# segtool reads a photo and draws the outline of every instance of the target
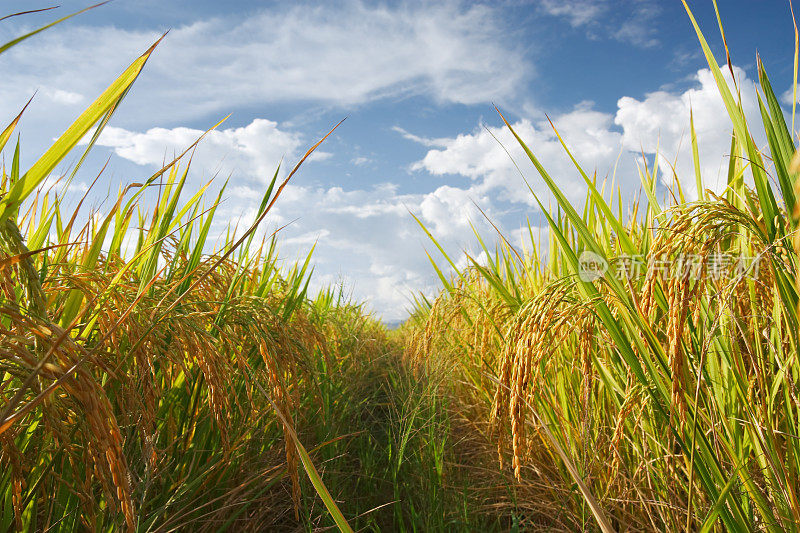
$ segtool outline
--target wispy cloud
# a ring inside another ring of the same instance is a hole
[[[661,43],[657,37],[658,30],[657,19],[661,12],[661,8],[655,3],[650,0],[638,0],[633,3],[631,12],[611,34],[617,40],[645,48],[656,46]]]
[[[247,18],[215,18],[176,28],[159,49],[119,114],[100,139],[99,145],[138,165],[155,166],[195,141],[203,130],[183,126],[209,115],[265,105],[301,102],[324,106],[353,106],[384,98],[419,96],[429,103],[470,104],[513,98],[533,72],[523,53],[496,36],[503,34],[504,23],[492,7],[455,2],[378,5],[354,1],[299,9],[288,4],[260,11]],[[330,182],[290,183],[267,222],[274,228],[289,223],[281,233],[286,258],[304,254],[317,239],[315,281],[318,285],[347,277],[357,298],[366,298],[389,319],[401,318],[409,291],[431,289],[438,283],[422,250],[431,245],[408,212],[418,215],[453,258],[459,258],[471,239],[470,222],[487,229],[473,200],[504,230],[520,226],[537,208],[509,154],[545,203],[548,191],[506,128],[473,120],[467,128],[414,131],[399,117],[393,130],[422,152],[408,168],[413,174],[413,186],[403,182],[332,186]],[[634,162],[640,151],[663,154],[662,171],[677,160],[677,172],[693,184],[687,110],[693,105],[703,173],[711,179],[725,163],[729,126],[710,73],[701,70],[692,89],[621,98],[615,111],[606,113],[585,102],[552,117],[557,129],[588,172],[597,170],[599,180],[617,170],[616,181],[630,197],[639,186]],[[0,111],[10,118],[37,87],[41,94],[26,120],[51,137],[95,94],[156,37],[156,32],[71,25],[43,34],[36,46],[22,45],[4,55],[6,78],[0,90]],[[311,139],[301,125],[278,122],[266,111],[210,133],[199,147],[193,162],[196,172],[233,174],[223,210],[233,222],[252,220],[265,176],[271,176],[281,156],[293,161]],[[594,36],[652,47],[659,9],[654,3],[626,1],[631,8],[620,14],[610,1],[542,1],[545,14],[564,18],[570,25]],[[534,108],[513,122],[515,127],[570,198],[582,200],[584,184],[547,121]],[[380,172],[378,147],[347,151],[346,144],[328,143],[322,149],[337,153],[338,161]],[[751,86],[740,72],[746,110],[753,107]]]
[[[399,133],[403,138],[421,145],[429,147],[446,147],[450,139],[442,138],[444,139],[436,139],[420,136],[407,131],[403,128],[396,125],[392,127],[392,131]]]
[[[572,27],[585,29],[589,37],[594,39],[609,38],[646,48],[658,45],[659,41],[657,37],[658,29],[657,19],[662,11],[656,0],[541,0],[540,9],[548,15],[564,18]]]
[[[498,12],[486,5],[470,5],[454,1],[400,5],[369,5],[357,0],[316,6],[284,4],[250,14],[209,19],[173,29],[161,45],[129,98],[138,107],[135,115],[121,111],[127,122],[174,122],[259,104],[292,101],[338,106],[351,106],[382,98],[421,95],[440,103],[472,104],[510,99],[532,73],[521,49],[497,36],[503,34],[504,22]],[[3,113],[10,114],[38,87],[59,87],[58,96],[98,94],[115,73],[153,42],[160,32],[128,30],[110,26],[98,27],[67,25],[41,35],[35,45],[21,45],[4,54],[6,76],[0,94]]]
[[[572,27],[581,27],[598,21],[601,15],[605,13],[609,7],[606,1],[600,0],[542,0],[540,5],[542,10],[546,13],[553,16],[564,17]]]
[[[359,157],[356,157],[351,160],[351,164],[355,165],[356,166],[363,166],[369,164],[373,162],[373,160],[367,157],[361,156],[357,156]]]

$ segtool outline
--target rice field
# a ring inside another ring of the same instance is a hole
[[[223,193],[183,195],[195,143],[142,183],[131,183],[100,210],[64,208],[57,186],[41,187],[69,154],[79,157],[59,183],[68,185],[135,82],[158,42],[130,65],[27,170],[20,168],[20,141],[14,134],[22,112],[0,134],[3,157],[0,210],[0,531],[524,531],[800,531],[800,355],[797,253],[800,249],[800,184],[794,111],[782,108],[762,64],[758,64],[760,122],[745,116],[737,85],[729,82],[688,7],[687,12],[730,119],[731,141],[725,189],[715,192],[705,187],[693,123],[689,123],[695,182],[685,183],[645,158],[640,167],[641,193],[628,205],[611,182],[596,179],[561,142],[586,186],[585,202],[574,205],[498,109],[498,113],[535,167],[555,203],[552,209],[530,189],[550,229],[519,248],[502,235],[474,235],[485,256],[460,268],[420,221],[436,253],[431,266],[442,282],[439,294],[419,296],[406,323],[391,331],[336,288],[310,293],[313,254],[293,265],[280,260],[278,236],[258,232],[286,186],[327,134],[286,173],[277,168],[252,223],[216,243],[209,237]],[[46,27],[0,46],[0,54],[35,34]],[[755,131],[765,134],[767,146],[756,145]],[[797,87],[798,47],[795,40],[794,82]]]

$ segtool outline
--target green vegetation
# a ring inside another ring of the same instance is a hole
[[[391,333],[334,289],[308,295],[310,258],[289,268],[279,268],[275,238],[255,236],[286,184],[319,143],[280,182],[277,170],[251,226],[209,254],[209,233],[221,196],[207,198],[205,186],[187,201],[182,198],[192,146],[143,183],[130,185],[103,214],[63,211],[60,196],[39,188],[82,138],[93,132],[87,153],[134,83],[156,45],[135,61],[24,174],[19,165],[20,144],[10,144],[19,116],[0,135],[0,150],[8,148],[0,196],[0,530],[308,530],[332,528],[385,531],[516,530],[800,531],[800,430],[797,252],[800,248],[797,145],[762,64],[758,63],[761,124],[769,145],[763,150],[755,143],[735,85],[729,85],[687,7],[732,123],[727,189],[719,195],[704,190],[693,124],[691,128],[698,202],[687,202],[676,177],[662,202],[656,193],[659,169],[642,166],[643,201],[624,214],[617,191],[607,191],[573,159],[589,190],[583,206],[572,206],[523,139],[516,137],[559,205],[555,213],[542,208],[549,225],[547,254],[531,232],[530,254],[517,251],[506,239],[463,270],[445,255],[447,270],[434,264],[445,288],[433,301],[421,296],[410,320]],[[710,270],[715,259],[744,256],[758,258],[758,268]],[[642,272],[628,277],[614,271],[630,258],[643,258]],[[586,278],[586,258],[614,267],[603,276]],[[659,261],[677,265],[687,257],[699,258],[699,270],[658,268]],[[81,168],[83,156],[61,181],[68,184]],[[144,208],[146,194],[157,195],[154,208]]]

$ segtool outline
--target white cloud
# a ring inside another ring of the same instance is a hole
[[[286,222],[290,222],[280,233],[281,253],[284,258],[303,257],[316,242],[314,254],[315,268],[312,284],[314,289],[344,279],[355,299],[368,301],[368,306],[390,321],[404,318],[410,295],[416,291],[435,292],[438,281],[425,253],[428,248],[441,263],[446,263],[409,212],[414,213],[436,236],[438,243],[456,260],[473,239],[467,223],[467,210],[480,231],[486,234],[491,230],[468,199],[469,193],[456,188],[440,188],[430,193],[412,194],[400,192],[397,185],[386,183],[369,188],[353,189],[288,185],[267,219],[268,228],[263,228],[265,233]],[[456,226],[457,231],[448,231],[449,226]],[[483,204],[487,198],[475,198]],[[489,216],[496,214],[489,209]]]
[[[474,262],[476,262],[480,265],[484,266],[488,265],[489,258],[485,250],[481,250],[478,254],[474,254],[465,252],[462,253],[460,258],[455,262],[457,268],[462,269],[474,265]]]
[[[524,218],[533,210],[534,202],[507,152],[507,148],[541,199],[547,203],[547,189],[513,137],[504,127],[479,125],[471,132],[431,140],[395,127],[399,134],[428,148],[426,155],[411,166],[411,171],[430,174],[430,192],[408,193],[392,182],[363,188],[289,185],[268,218],[264,234],[288,223],[280,233],[284,257],[303,257],[315,242],[315,286],[346,278],[356,300],[368,299],[371,307],[390,320],[403,317],[409,296],[415,290],[433,291],[437,281],[422,249],[436,251],[408,212],[416,213],[454,260],[461,260],[472,239],[470,222],[491,242],[496,235],[472,201],[482,208],[504,233],[518,245],[517,233],[507,230],[524,225]],[[693,105],[704,177],[710,186],[719,168],[724,168],[730,124],[710,72],[702,70],[697,73],[695,86],[680,92],[657,91],[640,99],[621,97],[616,114],[599,112],[587,101],[553,118],[554,125],[587,172],[597,171],[599,180],[612,173],[620,158],[616,179],[628,199],[639,186],[635,163],[641,148],[647,154],[659,153],[671,162],[678,153],[677,171],[690,195],[694,181],[688,132],[689,105]],[[304,140],[270,120],[258,119],[245,126],[214,131],[203,143],[207,150],[196,155],[197,168],[213,168],[224,158],[224,165],[248,176],[270,175],[280,155],[296,156]],[[203,132],[187,128],[155,129],[141,133],[119,128],[108,128],[100,142],[138,164],[159,165],[165,152],[180,151]],[[547,120],[521,119],[514,122],[514,127],[570,199],[581,202],[586,188]],[[240,214],[239,227],[244,227],[254,218],[254,205],[262,194],[257,185],[238,183],[227,192],[226,212]],[[746,112],[754,111],[752,87],[742,71],[737,70]]]
[[[656,20],[661,11],[658,4],[649,0],[638,0],[633,3],[631,13],[621,23],[617,29],[611,32],[612,37],[622,42],[627,42],[644,48],[657,46],[661,42],[656,38],[658,26]]]
[[[367,4],[357,0],[342,3],[295,6],[288,2],[241,17],[213,18],[173,29],[156,51],[120,113],[127,126],[184,121],[245,106],[288,101],[310,101],[324,104],[348,106],[386,97],[422,95],[439,102],[469,104],[508,100],[532,72],[521,50],[506,39],[497,39],[505,26],[497,10],[485,5],[471,5],[453,1],[392,6]],[[11,116],[37,88],[58,86],[62,100],[67,95],[97,95],[130,62],[155,40],[159,32],[128,30],[110,26],[96,27],[63,25],[41,35],[33,45],[24,43],[4,54],[5,82],[0,90],[1,113]]]
[[[276,122],[259,118],[242,127],[213,130],[206,135],[199,145],[192,161],[194,166],[209,172],[217,168],[224,175],[243,175],[263,181],[268,181],[274,173],[278,162],[283,158],[294,159],[303,143],[301,134],[281,130]],[[140,165],[160,165],[164,160],[168,161],[185,150],[203,134],[202,130],[183,127],[171,128],[153,128],[143,132],[136,132],[116,127],[106,127],[97,141],[97,145],[113,148],[117,155]],[[316,159],[329,157],[327,152],[316,152]],[[236,194],[247,194],[247,190],[236,190]]]
[[[310,249],[312,245],[330,236],[330,231],[326,229],[322,229],[317,231],[310,231],[297,236],[286,238],[281,241],[282,245],[287,246],[299,246]]]
[[[263,195],[263,192],[257,190],[251,187],[242,185],[237,185],[232,187],[229,186],[228,191],[231,196],[236,198],[245,199],[250,199],[257,198]]]
[[[608,5],[604,2],[596,0],[542,0],[540,6],[548,15],[565,17],[571,26],[576,27],[580,27],[595,21],[608,9]]]
[[[352,0],[339,9],[331,4],[314,7],[271,7],[246,20],[212,19],[175,29],[164,41],[111,126],[106,129],[99,143],[135,164],[154,166],[190,145],[203,131],[187,127],[149,128],[153,123],[184,124],[205,114],[268,103],[296,101],[349,106],[392,96],[420,95],[439,102],[469,104],[510,99],[532,73],[521,52],[500,39],[504,26],[491,7],[452,2],[373,6]],[[434,139],[395,128],[403,137],[428,149],[410,168],[429,179],[426,191],[410,193],[396,184],[345,187],[289,185],[262,232],[288,224],[280,233],[286,257],[302,257],[316,241],[315,286],[348,277],[356,299],[370,298],[371,306],[390,320],[403,317],[408,295],[415,290],[432,291],[438,283],[422,248],[436,251],[408,212],[416,213],[456,261],[472,240],[469,223],[477,224],[488,241],[493,238],[473,200],[504,230],[520,226],[535,204],[500,139],[544,202],[547,188],[506,128],[480,124],[471,131]],[[599,112],[588,102],[553,117],[556,126],[587,172],[597,170],[599,180],[611,173],[622,149],[617,181],[627,193],[639,188],[634,161],[641,147],[650,155],[658,148],[671,161],[679,151],[678,171],[688,189],[694,183],[688,134],[688,103],[694,105],[703,169],[707,183],[725,163],[730,125],[708,71],[699,71],[696,86],[683,92],[654,92],[641,99],[621,98],[615,113]],[[8,76],[0,91],[1,112],[14,115],[35,88],[43,95],[26,120],[47,133],[71,117],[60,108],[79,103],[82,95],[95,95],[157,36],[152,32],[68,25],[43,34],[35,46],[20,46],[3,55]],[[242,126],[222,128],[209,134],[195,154],[194,169],[252,178],[229,186],[220,215],[243,227],[252,222],[263,188],[256,180],[271,176],[281,156],[294,161],[308,140],[287,125],[260,118]],[[529,112],[513,125],[567,195],[576,202],[582,200],[585,186],[546,120]],[[591,33],[607,14],[608,3],[544,2],[542,7]],[[609,26],[604,36],[646,46],[655,36],[626,29],[627,18]],[[751,83],[740,73],[746,109],[753,110]],[[348,155],[353,165],[368,164],[367,158]],[[656,16],[642,9],[638,17]]]
[[[404,138],[413,142],[429,147],[446,147],[449,143],[450,140],[446,138],[434,139],[416,135],[407,131],[401,127],[396,125],[392,127],[392,131],[398,132]]]
[[[653,0],[578,0],[541,0],[539,6],[545,14],[564,18],[574,28],[584,28],[591,39],[610,38],[642,47],[651,47],[660,44],[656,37],[658,30],[657,17],[662,11],[657,2]]]
[[[696,86],[681,92],[657,91],[640,100],[630,97],[620,97],[615,115],[594,110],[590,103],[581,103],[570,112],[554,117],[553,122],[572,153],[590,176],[596,169],[599,180],[614,175],[615,182],[630,198],[640,184],[634,164],[642,152],[660,157],[661,176],[666,184],[672,181],[671,163],[677,163],[675,168],[684,190],[691,198],[696,198],[689,131],[689,114],[692,107],[699,146],[701,169],[706,187],[719,190],[725,186],[724,179],[730,142],[731,124],[711,72],[704,68],[695,76]],[[446,139],[431,140],[418,137],[396,128],[404,137],[429,147],[437,146],[411,166],[412,170],[423,170],[435,176],[454,174],[471,179],[466,189],[445,188],[448,198],[459,198],[449,203],[438,200],[435,193],[428,198],[430,219],[440,221],[444,232],[445,220],[458,221],[457,209],[452,209],[445,215],[444,205],[460,205],[462,211],[470,209],[465,197],[482,195],[513,203],[535,205],[520,176],[520,170],[543,202],[548,196],[546,187],[517,142],[506,128],[481,125],[473,132]],[[512,125],[562,190],[574,203],[584,199],[586,187],[547,121],[534,122],[522,118]],[[752,83],[741,69],[735,68],[746,114],[752,118],[751,124],[758,124],[757,104]],[[754,130],[757,142],[763,143],[763,135]],[[730,73],[725,77],[731,85]]]
[[[441,237],[469,234],[470,230],[469,224],[480,220],[481,216],[476,204],[486,210],[489,198],[478,196],[474,190],[446,186],[442,186],[425,196],[420,205],[420,211],[423,218],[430,223],[434,234]]]
[[[78,104],[84,101],[84,96],[78,93],[45,87],[41,89],[45,96],[57,104],[70,105]]]
[[[793,102],[794,92],[793,88],[789,87],[780,97],[781,102],[788,106],[791,106]],[[798,93],[798,100],[800,100],[800,93]]]
[[[432,248],[424,233],[408,212],[416,212],[426,224],[434,225],[435,221],[428,219],[420,207],[429,194],[400,194],[396,185],[384,184],[368,189],[344,189],[340,187],[308,187],[289,184],[276,205],[274,213],[282,219],[294,221],[281,232],[281,247],[285,257],[301,257],[321,234],[325,236],[316,243],[314,288],[320,288],[327,282],[345,279],[356,300],[368,300],[369,307],[390,320],[404,318],[409,296],[414,290],[433,291],[437,281],[424,252],[425,247]],[[459,239],[467,236],[463,235],[442,238],[441,243],[449,251],[455,253],[463,243]]]
[[[483,125],[471,133],[458,135],[454,138],[441,140],[442,148],[429,150],[423,159],[412,165],[412,170],[424,170],[434,175],[456,174],[468,177],[472,180],[471,190],[473,194],[487,195],[491,193],[501,200],[533,206],[535,201],[528,191],[522,176],[526,178],[542,201],[548,197],[546,188],[534,167],[508,129],[504,127],[491,127]],[[612,116],[591,109],[588,104],[581,104],[572,111],[556,117],[554,123],[569,147],[587,172],[597,170],[601,178],[611,172],[621,145],[621,135],[612,129]],[[564,151],[555,133],[547,121],[541,121],[534,125],[529,119],[522,119],[513,124],[514,129],[526,143],[568,196],[576,201],[581,199],[585,186],[578,172]]]
[[[658,154],[663,158],[660,164],[671,182],[672,176],[667,163],[677,163],[676,171],[685,190],[695,198],[694,171],[691,153],[690,120],[690,108],[693,114],[699,149],[701,171],[705,187],[719,191],[725,187],[732,126],[712,73],[707,69],[698,70],[695,80],[698,85],[681,93],[659,91],[648,94],[642,101],[629,97],[619,99],[615,122],[623,130],[623,146],[632,152],[644,151],[649,154]],[[754,86],[741,69],[734,67],[744,109],[750,124],[760,125]],[[763,131],[757,125],[750,133],[756,136],[757,143],[764,145]],[[732,87],[732,79],[726,68],[723,73],[728,85]]]
[[[89,185],[81,181],[67,184],[65,175],[60,175],[50,174],[41,182],[37,188],[38,191],[42,193],[49,193],[53,192],[63,197],[64,193],[76,193],[83,194],[89,190]]]

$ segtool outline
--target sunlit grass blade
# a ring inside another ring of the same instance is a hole
[[[76,120],[47,150],[19,180],[9,190],[7,194],[0,201],[0,219],[5,219],[18,209],[31,193],[50,173],[56,166],[87,133],[101,119],[114,107],[135,81],[164,35],[143,54],[128,67]]]
[[[14,46],[39,33],[51,28],[56,25],[78,15],[107,3],[111,0],[106,0],[106,1],[93,5],[71,14],[56,20],[48,24],[33,31],[16,38],[0,46],[0,54],[1,54]],[[35,10],[31,10],[26,12],[16,13],[2,18],[43,11],[53,8],[45,8],[47,9]]]

